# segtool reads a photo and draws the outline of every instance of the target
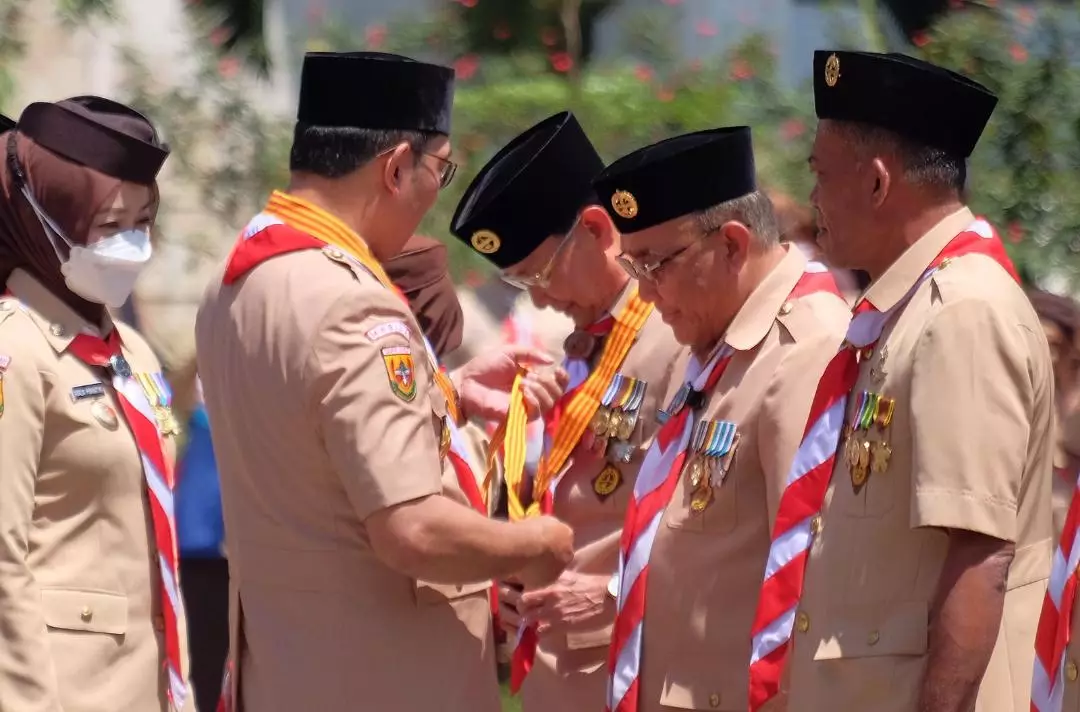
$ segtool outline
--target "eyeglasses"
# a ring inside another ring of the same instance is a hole
[[[500,272],[500,277],[505,283],[522,290],[527,290],[531,288],[547,288],[550,284],[550,276],[560,255],[569,243],[580,221],[579,215],[558,245],[552,255],[542,269],[530,276],[518,276]]]
[[[431,153],[423,152],[424,155],[434,158],[442,163],[442,166],[439,175],[440,185],[440,189],[444,189],[450,184],[456,173],[458,166],[454,161]]]
[[[618,255],[615,259],[625,271],[633,278],[639,281],[646,280],[653,283],[657,281],[657,272],[663,267],[681,255],[693,245],[719,231],[719,227],[701,233],[698,238],[666,255],[651,262],[642,262],[625,252]]]
[[[644,263],[625,253],[620,254],[615,258],[622,268],[633,278],[639,281],[656,282],[656,272],[664,266],[682,254],[696,243],[692,242],[652,262]]]

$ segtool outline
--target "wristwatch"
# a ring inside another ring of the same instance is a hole
[[[607,592],[612,598],[617,600],[618,598],[620,583],[620,577],[618,573],[614,573],[610,578],[607,585]]]

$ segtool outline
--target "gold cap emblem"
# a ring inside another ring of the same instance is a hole
[[[501,240],[495,233],[489,230],[478,230],[472,235],[470,240],[472,247],[480,253],[490,255],[498,251],[501,245]]]
[[[827,59],[824,70],[825,83],[830,88],[836,85],[840,76],[840,59],[834,52]]]
[[[635,217],[638,213],[638,203],[636,199],[630,192],[623,190],[618,190],[612,195],[611,202],[613,208],[618,215],[623,218],[628,219]]]

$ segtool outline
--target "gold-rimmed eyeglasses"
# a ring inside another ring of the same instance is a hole
[[[505,283],[522,290],[527,290],[531,288],[547,288],[550,284],[550,278],[559,257],[569,243],[580,221],[579,215],[564,236],[542,269],[530,276],[520,276],[501,272],[500,277]]]

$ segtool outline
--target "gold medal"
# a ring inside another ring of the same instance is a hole
[[[633,433],[637,422],[637,410],[630,413],[624,413],[620,423],[616,437],[620,440],[629,440]]]
[[[871,444],[870,453],[870,468],[873,473],[877,474],[886,472],[892,452],[891,447],[887,442],[882,441],[878,441]]]
[[[714,497],[712,487],[700,487],[692,495],[690,507],[692,512],[699,514],[703,512],[709,505]]]
[[[859,458],[859,442],[853,433],[849,433],[845,441],[844,448],[845,458],[849,467],[853,468],[857,465]]]
[[[596,336],[584,330],[575,330],[565,339],[563,347],[565,356],[569,359],[574,360],[586,360],[591,357],[597,346],[598,340]]]
[[[692,488],[696,489],[700,488],[705,476],[705,469],[701,458],[695,455],[690,464],[688,470],[688,476],[689,482]]]
[[[857,453],[854,464],[850,468],[851,481],[856,492],[857,493],[866,482],[870,472],[870,442],[863,441],[857,444],[855,449]]]
[[[618,437],[618,433],[621,429],[621,426],[625,416],[623,412],[619,410],[612,410],[608,420],[606,434],[609,437]]]
[[[109,430],[117,430],[119,423],[118,415],[115,410],[102,400],[97,400],[91,407],[91,413],[97,421]]]
[[[610,418],[610,411],[601,405],[597,410],[590,424],[590,428],[597,436],[602,437],[606,435],[608,427],[608,423]]]

